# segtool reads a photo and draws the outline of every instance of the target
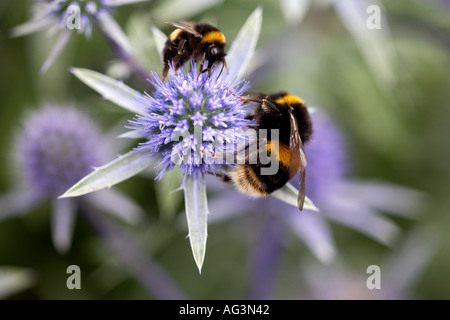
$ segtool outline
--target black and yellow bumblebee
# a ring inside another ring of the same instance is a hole
[[[305,170],[307,162],[303,144],[310,141],[313,132],[311,119],[305,103],[301,98],[284,92],[259,96],[247,99],[247,101],[259,103],[251,117],[256,120],[259,145],[257,146],[258,160],[253,164],[246,162],[237,165],[229,172],[226,180],[230,180],[238,190],[253,197],[263,197],[282,187],[299,173],[300,187],[298,197],[298,209],[303,210],[305,195]],[[261,169],[269,167],[271,163],[263,164],[259,159],[263,152],[269,155],[278,161],[279,166],[276,173],[269,175],[261,174]],[[258,133],[263,129],[267,129],[267,138],[261,140]],[[279,129],[277,136],[271,136],[271,129]]]
[[[225,50],[226,42],[225,35],[217,28],[211,25],[204,23],[187,22],[179,23],[170,22],[162,20],[156,20],[177,28],[169,36],[163,50],[163,61],[164,65],[162,75],[162,80],[165,81],[169,70],[169,63],[173,63],[176,72],[185,62],[191,58],[196,61],[200,61],[200,74],[207,71],[211,74],[213,66],[217,63],[221,62],[222,66],[226,66],[225,58],[226,54]],[[203,69],[204,62],[208,62],[207,67]]]

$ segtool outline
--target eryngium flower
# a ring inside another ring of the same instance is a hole
[[[21,176],[15,189],[0,196],[0,221],[12,217],[29,213],[41,203],[47,200],[52,201],[52,236],[55,247],[60,253],[64,253],[70,248],[75,221],[75,213],[81,203],[84,209],[94,208],[116,216],[130,223],[136,223],[143,216],[140,208],[126,196],[114,190],[101,192],[79,199],[58,199],[57,197],[65,190],[92,170],[93,166],[103,163],[105,159],[109,158],[111,152],[106,137],[101,134],[97,125],[85,114],[72,107],[67,107],[49,105],[29,115],[24,121],[22,131],[18,134],[14,156],[14,163]]]
[[[182,69],[171,77],[165,85],[155,73],[151,80],[156,89],[151,95],[143,94],[129,87],[122,82],[90,70],[75,68],[71,70],[77,77],[102,95],[106,99],[137,115],[131,123],[131,130],[121,135],[122,138],[142,138],[148,140],[135,149],[98,168],[78,182],[63,194],[61,198],[77,197],[115,185],[141,172],[158,161],[161,168],[158,177],[176,166],[185,174],[180,188],[184,191],[185,208],[189,232],[188,236],[196,263],[200,271],[203,263],[206,249],[208,209],[205,179],[206,173],[220,171],[235,160],[228,160],[229,152],[239,151],[240,143],[246,140],[245,129],[249,124],[242,109],[243,101],[239,97],[248,86],[244,82],[239,83],[254,52],[262,23],[262,10],[258,7],[249,17],[231,45],[227,55],[227,68],[220,76],[218,69],[210,75],[199,74],[194,65],[191,72],[185,73]],[[281,193],[280,198],[291,203],[298,198],[290,188]],[[157,42],[157,47],[163,48],[167,37],[163,35]],[[239,147],[233,146],[236,139]]]
[[[130,57],[131,48],[125,35],[118,24],[109,13],[111,7],[138,2],[147,1],[148,0],[91,0],[87,1],[83,0],[78,1],[70,0],[36,0],[33,7],[33,16],[29,21],[17,26],[11,30],[11,35],[16,37],[31,34],[39,31],[46,30],[52,35],[58,32],[59,36],[42,67],[40,72],[45,72],[52,64],[56,58],[65,47],[73,33],[84,34],[87,38],[91,37],[93,26],[98,27],[107,40],[114,45],[115,49],[120,50],[120,55]]]
[[[38,0],[36,11],[39,10],[49,18],[53,18],[57,21],[60,28],[76,29],[78,33],[82,33],[89,37],[91,36],[93,22],[99,10],[105,10],[109,7],[106,1],[92,1],[54,0]]]
[[[239,97],[248,87],[247,82],[241,82],[235,85],[228,84],[213,76],[209,77],[207,73],[199,74],[194,65],[193,71],[185,74],[181,73],[176,77],[170,77],[167,83],[162,82],[156,72],[152,73],[150,81],[155,88],[153,96],[147,95],[144,102],[147,106],[147,115],[137,117],[134,121],[129,122],[133,125],[129,128],[143,132],[148,140],[137,147],[137,151],[149,151],[153,154],[160,155],[161,159],[157,166],[161,166],[158,177],[159,178],[168,170],[179,164],[184,174],[193,175],[195,171],[204,173],[222,171],[224,162],[215,155],[234,151],[226,146],[233,146],[238,138],[242,136],[242,128],[249,124],[250,120],[245,119],[246,112],[242,101]]]
[[[26,184],[38,194],[48,197],[56,197],[92,170],[93,166],[102,164],[102,146],[99,129],[87,116],[73,108],[64,108],[52,106],[48,106],[30,116],[18,140],[17,161]]]

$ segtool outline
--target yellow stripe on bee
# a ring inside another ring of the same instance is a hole
[[[175,41],[183,30],[181,29],[175,29],[169,36],[170,41]]]
[[[256,174],[251,166],[238,165],[234,170],[230,172],[230,177],[237,190],[251,197],[263,197],[268,194],[263,190],[268,187],[263,183],[260,180]]]
[[[204,35],[201,42],[203,43],[207,43],[216,42],[225,43],[226,41],[225,37],[223,33],[219,31],[210,31]]]
[[[270,154],[273,152],[279,162],[280,163],[285,167],[289,168],[290,162],[290,151],[289,146],[285,145],[286,144],[281,144],[277,141],[268,141],[267,144],[267,153]]]
[[[296,96],[292,95],[286,95],[284,96],[279,98],[274,101],[277,104],[287,104],[293,106],[291,105],[299,104],[303,105],[305,104],[303,100],[300,98]]]

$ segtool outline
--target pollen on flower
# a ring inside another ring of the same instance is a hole
[[[242,129],[249,124],[249,120],[245,118],[247,112],[240,97],[248,87],[248,83],[242,82],[234,85],[223,82],[213,75],[209,76],[205,73],[201,74],[195,69],[195,62],[191,72],[178,71],[178,75],[171,77],[166,84],[162,82],[156,72],[152,73],[150,81],[156,89],[152,95],[147,94],[143,99],[147,106],[147,115],[138,116],[130,122],[129,128],[136,129],[145,132],[147,141],[140,144],[136,149],[140,151],[146,150],[160,156],[159,165],[160,169],[159,178],[168,170],[179,164],[184,174],[192,174],[199,171],[204,173],[209,172],[222,171],[225,165],[217,162],[216,152],[225,153],[243,135]]]
[[[24,182],[38,194],[49,197],[56,197],[60,195],[72,185],[91,171],[93,167],[102,164],[105,155],[99,130],[88,116],[73,108],[69,107],[46,106],[30,115],[25,121],[23,129],[18,138],[16,150],[16,155],[19,172],[23,175]]]

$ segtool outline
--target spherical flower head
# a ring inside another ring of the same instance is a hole
[[[19,169],[27,186],[43,197],[56,197],[60,195],[76,182],[90,172],[95,165],[99,165],[103,162],[104,154],[99,129],[86,115],[71,107],[46,106],[30,115],[25,121],[23,130],[18,138],[16,152],[16,156]]]
[[[38,0],[38,10],[45,13],[49,17],[57,18],[60,26],[63,29],[71,28],[76,28],[79,33],[84,33],[87,37],[91,37],[93,20],[99,12],[108,8],[107,2],[103,0],[91,0],[87,1],[83,0]]]
[[[178,71],[178,75],[169,78],[167,83],[162,82],[156,72],[153,72],[150,81],[156,89],[152,96],[148,95],[144,98],[147,105],[147,115],[137,117],[134,121],[130,121],[131,128],[143,131],[148,140],[138,146],[137,150],[142,151],[146,150],[161,157],[159,164],[161,168],[158,179],[168,170],[179,164],[183,173],[191,175],[195,172],[212,172],[224,170],[227,165],[220,154],[231,152],[237,139],[241,137],[243,133],[242,129],[251,122],[245,118],[246,112],[243,106],[244,101],[239,97],[248,88],[248,84],[244,82],[233,85],[225,83],[213,73],[210,77],[207,73],[199,74],[193,62],[192,72],[186,73]]]
[[[333,187],[339,182],[343,180],[347,172],[347,151],[344,136],[334,122],[327,116],[323,113],[316,111],[311,114],[314,131],[313,139],[309,143],[305,145],[305,152],[307,156],[308,163],[306,171],[306,194],[314,201],[320,202],[325,199]]]

